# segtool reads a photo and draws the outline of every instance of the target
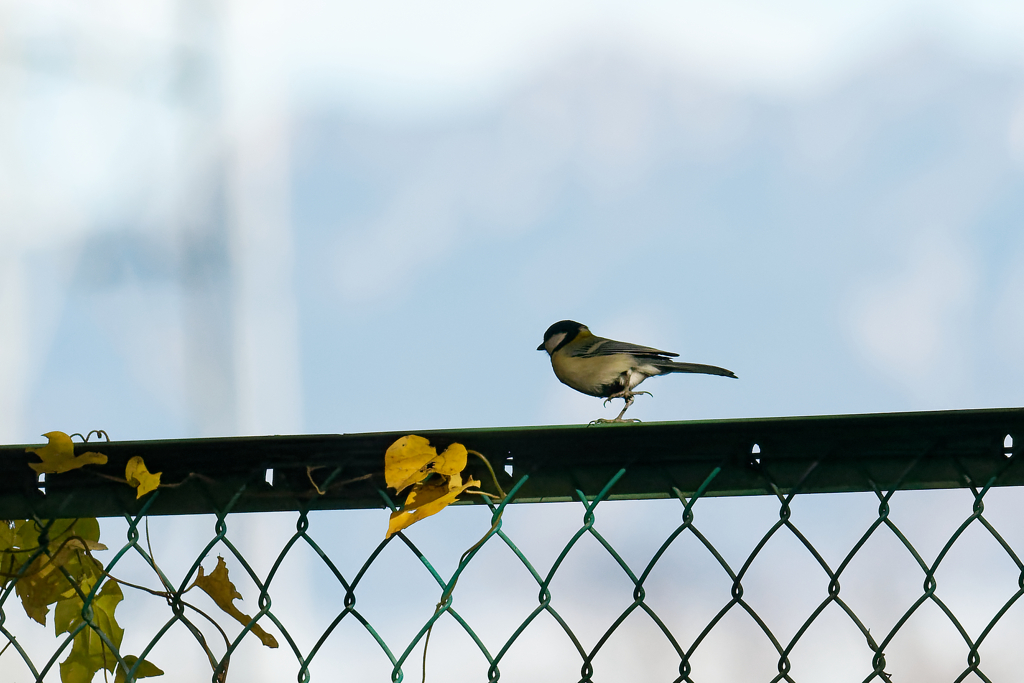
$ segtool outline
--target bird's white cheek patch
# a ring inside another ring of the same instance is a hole
[[[545,342],[545,348],[549,354],[563,341],[567,334],[563,332],[554,335]]]

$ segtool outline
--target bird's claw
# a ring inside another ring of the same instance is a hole
[[[640,423],[642,420],[630,418],[621,418],[611,419],[599,418],[590,422],[588,426],[600,424],[632,423]]]
[[[644,391],[633,392],[628,390],[624,390],[606,398],[604,402],[605,407],[610,400],[617,398],[624,398],[624,407],[617,417],[613,419],[607,419],[601,418],[591,422],[590,425],[597,424],[625,423],[640,422],[638,419],[624,419],[623,415],[633,403],[636,395],[652,395],[650,392]]]
[[[622,398],[631,404],[634,396],[643,395],[653,396],[652,392],[644,391],[638,391],[636,392],[620,392],[609,397],[604,401],[603,405],[606,407],[608,402],[617,398]]]

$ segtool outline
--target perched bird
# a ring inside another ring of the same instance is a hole
[[[619,415],[613,420],[599,419],[594,421],[600,423],[638,421],[621,417],[633,403],[635,395],[651,393],[645,391],[635,392],[634,388],[649,377],[677,372],[719,375],[736,378],[735,374],[727,369],[703,364],[674,362],[671,358],[678,357],[678,354],[595,336],[585,325],[569,320],[563,320],[550,326],[544,335],[544,342],[536,349],[548,352],[555,375],[563,383],[587,395],[606,398],[605,403],[614,398],[624,398],[625,404]]]

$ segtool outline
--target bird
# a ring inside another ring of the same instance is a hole
[[[549,354],[554,373],[562,383],[584,394],[605,398],[605,406],[611,399],[622,398],[625,404],[618,416],[612,420],[598,419],[590,424],[636,422],[640,420],[622,418],[626,411],[632,405],[635,396],[642,394],[652,395],[645,391],[634,391],[635,387],[649,377],[677,372],[707,374],[738,378],[732,371],[717,366],[673,361],[678,354],[595,336],[586,325],[570,320],[562,320],[551,325],[544,334],[544,341],[536,348]]]

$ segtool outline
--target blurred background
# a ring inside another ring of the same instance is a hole
[[[741,379],[683,375],[649,381],[629,414],[647,421],[730,417],[1016,406],[1024,402],[1024,6],[1011,2],[723,2],[380,2],[155,0],[146,3],[1,0],[0,5],[0,441],[37,444],[43,432],[104,429],[117,439],[284,433],[322,433],[576,423],[619,412],[556,382],[546,356],[534,350],[549,324],[565,318],[582,321],[597,334],[679,352],[685,360],[727,366]],[[460,553],[488,524],[475,518],[470,532],[444,552]]]
[[[0,440],[34,443],[45,430],[103,428],[119,439],[306,432],[341,432],[577,422],[616,412],[557,383],[537,346],[547,325],[566,317],[586,323],[595,333],[680,352],[684,359],[729,367],[742,378],[680,377],[652,380],[634,415],[649,420],[1021,405],[1024,389],[1024,11],[1013,3],[811,2],[631,3],[375,3],[181,1],[74,3],[3,1],[0,13]]]

